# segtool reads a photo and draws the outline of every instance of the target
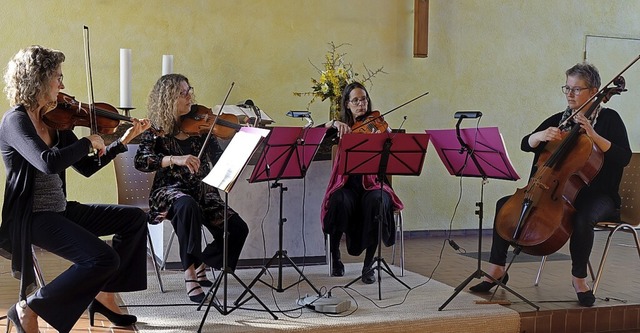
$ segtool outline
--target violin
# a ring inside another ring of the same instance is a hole
[[[384,133],[388,131],[388,123],[384,120],[379,111],[372,111],[371,113],[360,120],[355,122],[351,127],[352,133],[364,134],[371,133]]]
[[[214,125],[212,133],[217,137],[224,139],[230,139],[242,127],[236,115],[226,113],[221,114],[217,117],[212,111],[213,110],[202,105],[195,104],[191,106],[191,111],[187,114],[181,117],[180,130],[186,134],[192,136],[198,136],[209,133],[212,125]]]
[[[90,106],[88,104],[77,101],[74,96],[59,92],[57,98],[57,104],[55,108],[47,112],[43,116],[43,120],[45,124],[57,130],[71,130],[76,126],[91,127]],[[100,102],[95,104],[97,131],[103,134],[114,134],[121,121],[125,121],[132,122],[132,118],[119,114],[117,109],[109,104]]]

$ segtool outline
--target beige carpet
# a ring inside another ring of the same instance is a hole
[[[519,316],[517,312],[495,304],[474,304],[481,299],[464,292],[460,293],[441,311],[437,310],[454,292],[453,288],[434,280],[429,281],[423,276],[405,271],[405,277],[398,277],[413,289],[409,290],[382,271],[382,301],[378,297],[378,283],[366,285],[359,281],[351,285],[349,289],[333,288],[347,284],[358,276],[362,267],[358,264],[347,264],[345,276],[340,278],[327,276],[327,266],[309,266],[304,269],[304,275],[323,293],[332,288],[332,297],[351,300],[351,310],[335,315],[320,314],[308,308],[300,309],[295,300],[315,293],[305,281],[283,292],[278,292],[259,282],[251,289],[279,319],[275,320],[253,299],[240,308],[224,316],[212,306],[206,318],[202,332],[402,332],[519,332]],[[204,315],[204,308],[197,312],[197,304],[187,301],[182,272],[163,272],[165,294],[161,293],[154,275],[149,275],[149,290],[121,295],[130,312],[139,318],[136,328],[140,332],[196,332]],[[231,307],[243,289],[232,276],[228,275],[227,296],[227,305]],[[293,268],[284,268],[282,287],[286,288],[298,279],[299,275]],[[237,270],[238,277],[246,284],[252,281],[259,270]],[[272,276],[263,276],[263,280],[277,286],[278,269],[270,269]],[[223,303],[223,288],[216,295],[216,300]],[[395,273],[399,275],[399,268],[392,267]]]

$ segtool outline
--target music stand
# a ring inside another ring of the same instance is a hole
[[[290,127],[274,127],[265,141],[264,148],[249,180],[250,183],[274,180],[271,188],[279,188],[279,230],[278,249],[250,284],[249,289],[259,281],[278,292],[283,292],[305,280],[320,297],[320,292],[309,280],[283,249],[283,226],[287,219],[283,217],[283,192],[288,190],[279,180],[284,179],[295,179],[304,178],[311,162],[317,151],[327,129],[323,127],[310,128]],[[283,289],[282,276],[283,262],[287,261],[298,273],[300,279]],[[278,272],[277,287],[261,280],[262,275],[277,261]],[[242,299],[246,293],[246,290],[238,299],[238,301]]]
[[[482,243],[483,204],[484,186],[487,178],[510,180],[514,181],[520,178],[512,166],[501,136],[497,127],[474,128],[460,129],[459,125],[464,117],[460,117],[456,125],[456,129],[430,130],[425,131],[431,135],[431,141],[441,160],[451,175],[462,177],[482,177],[480,201],[475,203],[478,209],[475,213],[478,217],[478,245],[477,268],[471,275],[455,288],[454,294],[438,308],[440,312],[474,278],[481,278],[485,276],[536,309],[540,308],[502,283],[502,277],[499,281],[482,270],[481,265]]]
[[[202,181],[223,191],[225,195],[224,201],[225,203],[223,229],[223,264],[219,275],[207,293],[197,309],[199,311],[208,297],[210,299],[202,319],[198,332],[201,332],[203,326],[212,304],[218,310],[220,314],[226,315],[232,312],[248,301],[250,298],[240,303],[233,307],[227,306],[227,293],[228,275],[231,275],[244,289],[244,293],[249,292],[251,295],[274,319],[279,319],[250,289],[228,266],[228,262],[227,258],[228,252],[228,195],[231,191],[237,179],[260,143],[268,133],[269,130],[249,127],[243,127],[234,136],[218,161],[207,176]],[[215,295],[222,283],[223,293],[223,301],[221,305],[214,303]]]
[[[338,155],[337,154],[338,172],[342,175],[376,175],[380,185],[380,191],[383,192],[384,179],[389,175],[420,175],[424,161],[429,139],[429,134],[399,133],[381,133],[364,135],[358,134],[344,134],[340,140]],[[384,271],[397,281],[408,289],[412,289],[393,273],[381,254],[382,240],[382,233],[383,205],[381,202],[379,213],[377,217],[378,229],[378,252],[372,263],[378,263],[345,286],[346,288],[374,269],[378,271],[378,288],[379,297],[381,301],[381,271]]]

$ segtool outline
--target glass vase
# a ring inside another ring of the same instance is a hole
[[[341,109],[340,107],[339,98],[330,98],[330,106],[329,117],[329,121],[336,120],[340,120],[340,113]]]

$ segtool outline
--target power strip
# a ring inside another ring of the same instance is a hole
[[[298,300],[298,305],[303,305],[316,311],[316,312],[338,314],[347,311],[351,306],[351,300],[343,300],[336,297],[328,297],[308,296]]]

